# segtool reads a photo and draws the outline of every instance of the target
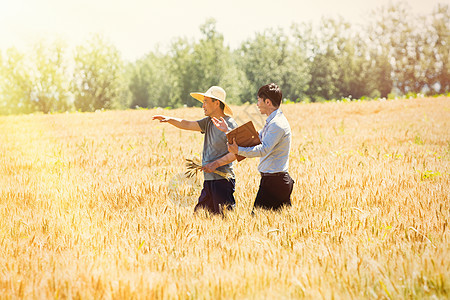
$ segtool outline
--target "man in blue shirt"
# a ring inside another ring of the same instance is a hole
[[[260,162],[258,166],[258,170],[261,174],[261,179],[259,189],[254,204],[254,208],[278,209],[284,206],[291,206],[291,201],[290,197],[293,189],[294,182],[288,173],[289,161],[289,155],[291,140],[291,131],[289,123],[280,108],[282,97],[282,93],[279,87],[275,84],[271,83],[260,88],[257,95],[258,99],[257,105],[261,113],[268,116],[265,126],[259,133],[261,144],[251,147],[241,147],[237,145],[235,141],[228,145],[228,152],[247,157],[260,157]],[[228,131],[223,120],[213,119],[214,124],[222,131]]]
[[[228,153],[226,135],[214,126],[212,118],[220,118],[228,127],[233,128],[237,127],[237,124],[233,118],[227,115],[232,115],[232,111],[225,101],[226,93],[221,87],[213,86],[204,93],[191,93],[190,95],[203,103],[204,113],[206,117],[197,121],[182,120],[177,118],[158,115],[153,116],[153,120],[158,120],[161,122],[166,122],[178,128],[188,130],[198,131],[205,134],[202,157],[202,169],[204,172],[204,182],[200,197],[195,209],[203,208],[217,214],[221,214],[224,207],[231,209],[235,206],[235,200],[233,194],[235,190],[235,178],[232,165],[232,161],[236,159],[234,154]],[[216,169],[224,173],[229,174],[232,178],[228,180],[214,173]]]

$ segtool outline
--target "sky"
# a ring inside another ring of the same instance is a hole
[[[253,37],[256,33],[268,28],[283,28],[287,31],[293,23],[315,22],[324,17],[341,17],[354,24],[361,24],[367,21],[372,10],[399,0],[157,0],[0,0],[0,51],[13,46],[25,50],[38,40],[43,38],[51,41],[56,38],[62,38],[72,46],[81,44],[94,33],[100,33],[119,49],[124,59],[132,61],[159,47],[161,49],[167,48],[175,38],[183,37],[197,41],[201,36],[199,27],[210,17],[216,20],[216,29],[224,35],[225,43],[233,49],[237,48],[241,42]],[[405,0],[415,14],[430,14],[437,3],[450,4],[450,0]]]

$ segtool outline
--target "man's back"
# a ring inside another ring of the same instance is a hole
[[[291,129],[288,121],[280,109],[278,109],[270,115],[266,121],[266,124],[260,133],[260,137],[263,143],[266,143],[270,148],[264,156],[261,156],[258,171],[264,173],[269,173],[288,172],[289,164],[289,154],[291,142]]]

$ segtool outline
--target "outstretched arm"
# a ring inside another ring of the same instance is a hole
[[[202,166],[201,170],[206,171],[204,172],[210,173],[214,171],[219,167],[230,163],[234,161],[236,158],[236,156],[232,153],[227,153],[226,155],[213,162],[210,163],[204,166]]]
[[[155,115],[151,118],[154,120],[158,120],[163,123],[166,122],[178,128],[186,130],[201,131],[201,129],[197,121],[190,121],[172,117],[169,117],[161,115]]]

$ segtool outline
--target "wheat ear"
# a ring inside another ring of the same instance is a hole
[[[186,164],[187,170],[185,173],[188,178],[190,178],[197,175],[197,173],[202,167],[198,162],[192,159],[186,159]],[[232,179],[232,175],[228,173],[226,173],[219,171],[216,170],[212,172],[228,180]]]

